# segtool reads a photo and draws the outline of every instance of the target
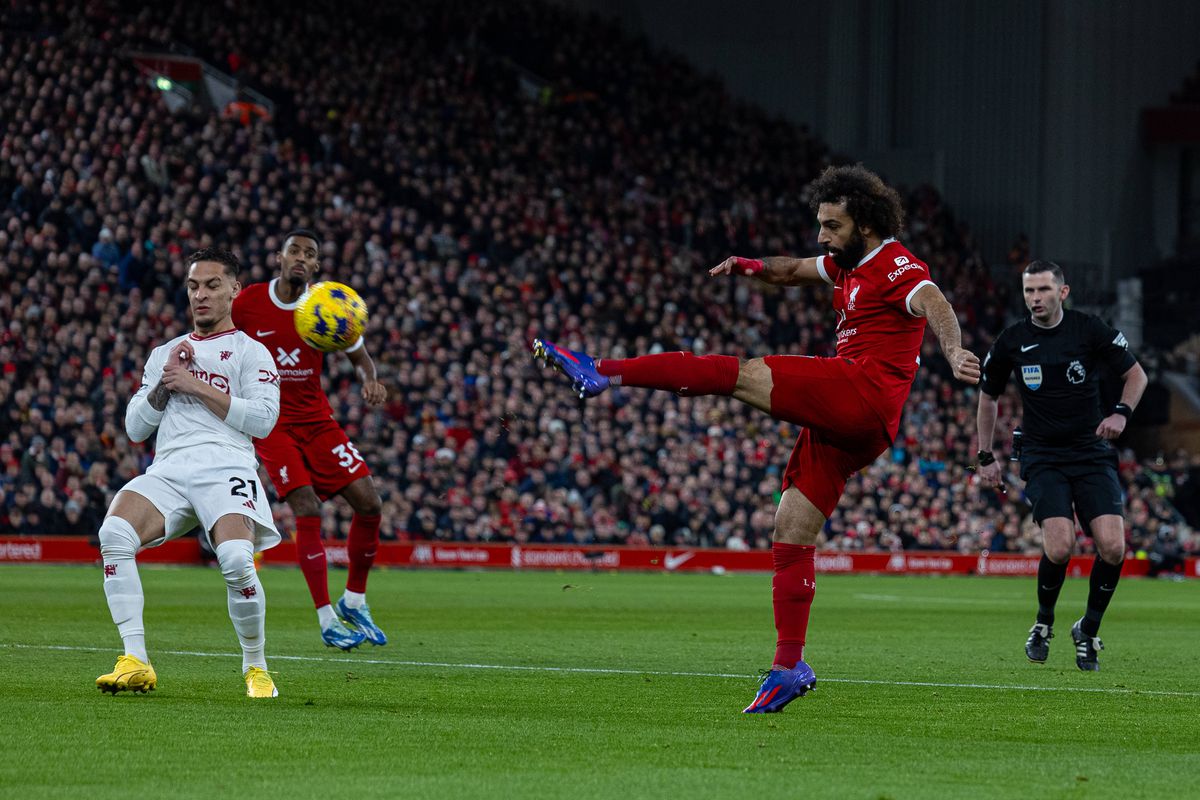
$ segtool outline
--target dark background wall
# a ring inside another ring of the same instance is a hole
[[[897,182],[931,181],[974,227],[990,260],[998,262],[1017,233],[1028,233],[1036,253],[1070,264],[1076,278],[1108,284],[1158,257],[1168,241],[1154,233],[1152,161],[1139,136],[1139,109],[1163,104],[1200,59],[1200,3],[1181,0],[1002,0],[840,0],[836,3],[789,0],[731,3],[726,0],[560,0],[573,6],[618,17],[629,27],[721,74],[736,94],[812,127],[836,149],[859,158]]]

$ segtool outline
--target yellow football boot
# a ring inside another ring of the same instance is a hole
[[[124,654],[118,657],[113,671],[107,674],[99,676],[96,680],[96,685],[101,691],[115,694],[122,691],[130,691],[144,693],[149,690],[155,690],[157,683],[157,677],[155,671],[151,665],[142,661],[133,655]]]
[[[247,689],[247,696],[251,698],[270,698],[278,696],[278,691],[268,671],[261,668],[252,666],[247,669],[244,675]]]

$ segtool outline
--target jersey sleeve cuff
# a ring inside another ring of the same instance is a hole
[[[226,414],[225,421],[229,426],[240,432],[244,431],[247,409],[247,403],[245,399],[239,397],[231,396],[229,408]]]
[[[357,351],[365,346],[364,337],[360,335],[358,339],[350,346],[342,352],[348,353]]]
[[[816,264],[817,270],[822,279],[829,285],[833,285],[834,281],[830,276],[826,270],[825,263],[827,256],[822,255],[816,257]]]
[[[157,427],[161,422],[165,414],[165,409],[159,410],[152,406],[147,396],[141,404],[138,410],[138,415],[141,420],[152,427]]]
[[[930,280],[926,279],[917,283],[908,293],[905,298],[905,306],[908,313],[912,316],[918,316],[913,310],[911,302],[916,293],[926,285],[936,285]]]

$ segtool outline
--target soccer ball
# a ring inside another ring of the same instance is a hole
[[[353,289],[341,283],[326,281],[312,284],[300,298],[294,313],[294,324],[302,340],[317,350],[324,352],[335,352],[344,350],[358,341],[367,323],[368,315],[365,303]]]

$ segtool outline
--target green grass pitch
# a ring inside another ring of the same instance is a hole
[[[302,576],[293,569],[264,569],[268,606],[268,659],[282,695],[272,702],[246,699],[220,572],[201,568],[142,568],[148,640],[160,687],[148,695],[102,696],[93,683],[120,651],[96,567],[0,566],[0,706],[3,710],[0,795],[17,798],[537,798],[973,798],[1180,797],[1200,794],[1199,582],[1123,581],[1104,624],[1100,674],[1075,669],[1068,629],[1085,601],[1086,579],[1067,582],[1048,664],[1027,664],[1021,647],[1033,614],[1033,578],[819,577],[807,655],[818,675],[818,690],[775,715],[741,715],[773,650],[769,576],[380,571],[371,578],[372,609],[392,643],[347,654],[322,647]]]

